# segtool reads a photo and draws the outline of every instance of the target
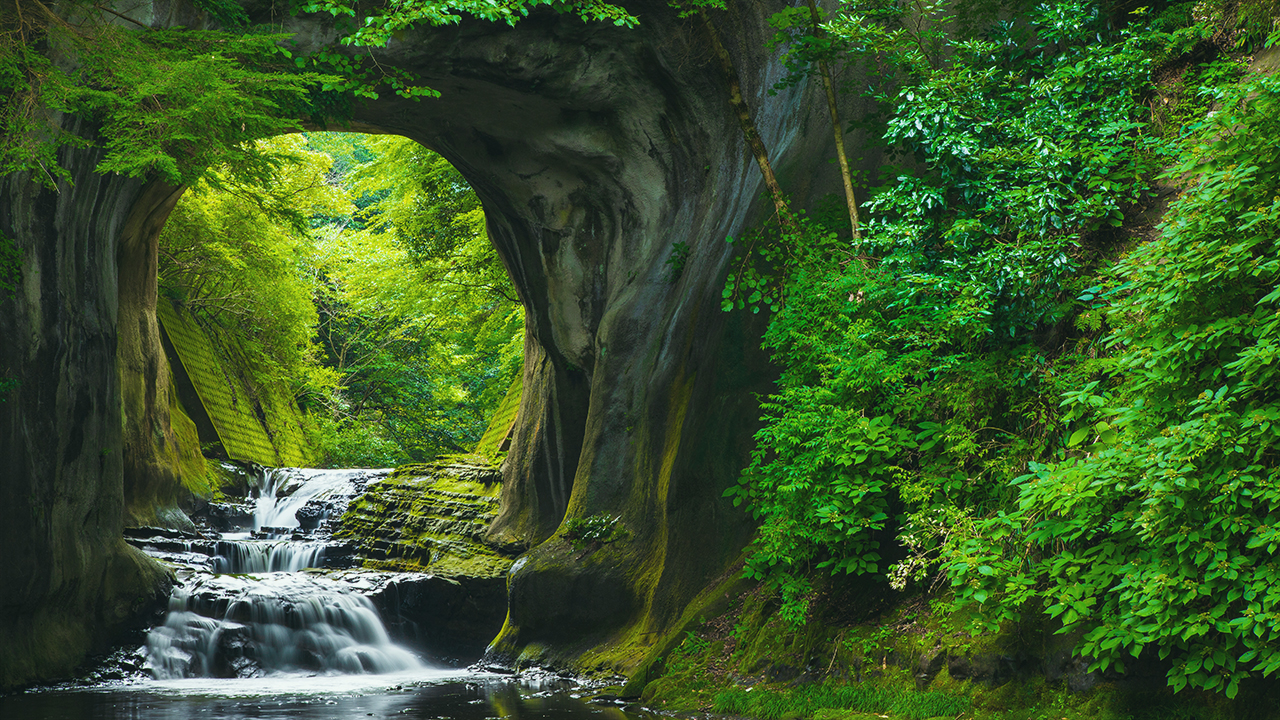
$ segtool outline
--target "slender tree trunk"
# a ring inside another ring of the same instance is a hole
[[[839,118],[836,96],[832,75],[826,61],[819,59],[818,65],[825,89],[831,119],[839,166],[841,171],[851,225],[853,241],[857,242],[861,240],[857,206],[852,183],[852,179],[845,149],[843,128]],[[815,0],[807,0],[811,15],[815,37],[822,37],[821,19]]]
[[[780,223],[784,230],[794,233],[798,232],[797,224],[771,166],[766,149],[760,137],[742,93],[739,79],[731,57],[723,45],[718,32],[704,10],[699,14],[710,40],[714,52],[721,65],[722,70],[729,85],[729,102],[734,109],[744,136],[760,168],[767,188],[774,203]]]

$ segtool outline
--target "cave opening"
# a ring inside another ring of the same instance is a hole
[[[750,524],[724,504],[757,418],[754,397],[767,390],[771,373],[756,341],[762,330],[757,317],[720,312],[724,273],[733,250],[725,241],[757,215],[760,178],[698,33],[659,2],[638,31],[588,24],[550,12],[534,14],[513,29],[476,23],[413,30],[375,54],[380,65],[413,71],[442,96],[418,103],[388,95],[355,109],[349,130],[405,136],[439,153],[463,175],[483,205],[488,235],[525,308],[523,395],[501,477],[501,506],[485,540],[530,558],[511,573],[509,616],[492,652],[517,657],[525,648],[546,650],[537,663],[571,662],[570,651],[618,630],[617,667],[674,624],[697,591],[736,561]],[[24,250],[24,284],[15,312],[2,315],[0,365],[18,374],[3,408],[14,429],[0,448],[15,478],[0,509],[5,542],[16,549],[14,575],[31,579],[3,597],[17,612],[0,629],[36,649],[47,628],[70,628],[87,638],[49,666],[69,667],[123,622],[102,613],[165,586],[161,574],[121,543],[121,528],[152,522],[155,508],[172,502],[182,433],[170,422],[176,399],[156,313],[168,302],[158,284],[159,235],[184,189],[157,179],[94,173],[102,154],[94,148],[69,148],[63,159],[75,181],[50,190],[16,175],[5,180],[0,224]],[[820,152],[800,131],[809,118],[793,94],[767,95],[775,67],[756,43],[760,16],[731,19],[745,29],[737,56],[747,92],[760,99],[759,132],[779,155],[779,172],[804,179]],[[630,534],[607,548],[608,562],[569,562],[555,536],[563,521],[611,517]],[[305,43],[327,44],[333,30],[323,18],[298,21]],[[112,564],[137,572],[106,587],[98,568]],[[668,261],[677,245],[689,248],[682,274],[673,278]],[[60,562],[71,553],[91,560],[69,570]],[[53,672],[21,670],[20,679]]]
[[[310,131],[259,141],[256,149],[276,167],[269,177],[237,175],[234,168],[214,168],[184,192],[158,236],[157,313],[179,403],[174,426],[194,424],[204,456],[270,466],[385,467],[426,462],[440,455],[477,453],[496,456],[507,448],[520,393],[519,381],[523,352],[523,305],[487,235],[483,206],[462,175],[442,157],[404,136]],[[500,409],[499,428],[488,425]]]

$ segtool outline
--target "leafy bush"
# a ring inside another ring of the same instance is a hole
[[[345,417],[336,417],[328,413],[314,413],[312,417],[312,443],[322,454],[324,465],[330,467],[366,467],[375,468],[398,467],[407,461],[407,455],[395,440],[386,438],[375,424],[362,422]]]
[[[1234,694],[1249,674],[1272,675],[1280,666],[1280,568],[1275,561],[1280,542],[1280,393],[1280,287],[1280,78],[1252,75],[1221,99],[1220,109],[1204,121],[1167,177],[1185,182],[1184,194],[1171,206],[1158,237],[1129,253],[1108,275],[1111,360],[1105,366],[1111,381],[1067,394],[1065,403],[1087,425],[1105,421],[1109,432],[1063,461],[1035,465],[1017,481],[1018,501],[1005,513],[984,522],[950,570],[962,598],[983,604],[991,621],[1017,616],[1034,601],[1063,623],[1063,631],[1084,631],[1080,651],[1105,670],[1147,650],[1174,661],[1168,680],[1175,689],[1189,685]]]
[[[889,572],[896,586],[927,578],[945,550],[974,531],[974,523],[1012,498],[1008,481],[1023,472],[1028,461],[1050,459],[1057,450],[1062,424],[1054,397],[1092,377],[1090,332],[1072,328],[1079,296],[1109,248],[1112,227],[1121,224],[1122,207],[1140,197],[1153,158],[1137,100],[1149,83],[1146,47],[1162,34],[1108,31],[1096,7],[1084,2],[1042,7],[1029,24],[997,23],[982,41],[952,41],[945,66],[914,60],[907,66],[916,80],[892,96],[884,140],[900,155],[916,158],[923,172],[900,171],[868,202],[872,217],[864,243],[840,253],[787,250],[800,259],[782,291],[752,294],[777,309],[763,343],[783,369],[778,391],[763,402],[765,425],[741,484],[728,492],[764,521],[747,572],[782,580],[789,606],[802,602],[808,586],[789,575],[814,567],[849,573]],[[799,246],[829,247],[834,235],[808,224]],[[872,37],[887,54],[912,39]],[[897,535],[894,563],[887,569],[882,545]],[[725,293],[740,293],[733,274]]]
[[[1083,638],[1076,650],[1104,670],[1146,653],[1172,661],[1169,683],[1235,694],[1244,678],[1280,671],[1280,514],[1280,393],[1280,247],[1280,79],[1242,75],[1233,62],[1209,63],[1184,77],[1199,88],[1207,118],[1185,108],[1172,122],[1193,121],[1165,137],[1189,137],[1180,147],[1149,137],[1145,100],[1153,58],[1170,59],[1218,31],[1203,24],[1182,26],[1136,13],[1124,31],[1113,30],[1096,3],[1067,2],[1039,7],[1026,23],[998,23],[980,40],[956,41],[937,58],[912,49],[909,34],[836,21],[849,44],[903,57],[904,88],[882,96],[890,110],[883,137],[893,150],[920,163],[875,192],[868,205],[872,219],[865,242],[825,262],[806,256],[784,275],[765,343],[782,370],[777,392],[762,402],[765,424],[739,486],[727,492],[762,521],[747,573],[780,584],[785,617],[802,621],[810,569],[881,575],[900,589],[915,581],[950,579],[959,602],[978,605],[990,627],[1040,611]],[[1185,186],[1154,238],[1107,266],[1121,243],[1125,209],[1141,199],[1156,166],[1170,162],[1165,179]],[[794,241],[829,244],[829,234]]]

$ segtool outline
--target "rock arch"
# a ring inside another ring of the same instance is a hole
[[[494,541],[531,548],[510,579],[510,613],[492,652],[529,661],[570,663],[591,647],[608,649],[593,656],[618,670],[631,670],[653,642],[676,623],[689,600],[736,561],[751,531],[747,519],[720,499],[745,459],[756,417],[754,393],[767,390],[771,374],[757,346],[762,321],[750,315],[720,313],[720,289],[731,248],[722,240],[764,214],[759,173],[743,141],[702,30],[658,1],[627,5],[643,22],[631,31],[540,11],[513,28],[474,23],[406,33],[375,54],[379,62],[417,72],[443,97],[418,103],[385,97],[358,110],[353,128],[406,135],[441,153],[467,177],[484,203],[491,236],[527,307],[524,397],[504,475],[503,512],[489,532]],[[127,493],[166,484],[167,379],[155,321],[155,239],[179,189],[93,173],[94,151],[65,152],[76,183],[50,192],[14,175],[0,183],[0,228],[25,250],[23,286],[0,314],[0,336],[18,340],[0,347],[0,369],[21,382],[0,407],[0,463],[9,475],[0,492],[0,542],[27,555],[9,568],[20,580],[0,588],[0,646],[29,648],[33,664],[5,658],[0,686],[52,673],[68,659],[40,660],[41,628],[78,627],[85,648],[154,588],[156,578],[119,540]],[[801,201],[837,187],[827,163],[829,130],[806,88],[769,96],[781,69],[764,46],[770,4],[755,1],[717,17],[785,185]],[[581,553],[553,535],[564,518],[619,517],[628,539]],[[330,25],[295,20],[303,44],[319,45],[335,37]],[[136,577],[127,587],[103,573],[105,563],[137,563]],[[668,263],[675,242],[687,243],[692,251],[677,278]],[[115,598],[111,617],[103,614],[102,597]]]

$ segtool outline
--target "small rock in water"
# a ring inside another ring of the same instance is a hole
[[[320,523],[328,514],[328,505],[322,501],[312,500],[307,502],[304,506],[298,509],[295,515],[300,527],[304,530],[312,530],[317,529]]]

